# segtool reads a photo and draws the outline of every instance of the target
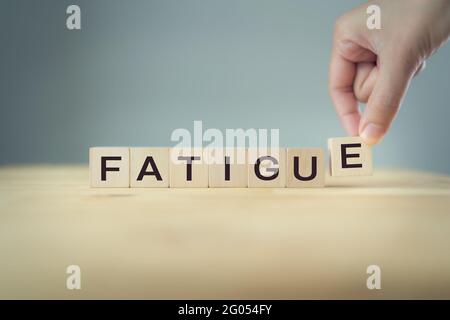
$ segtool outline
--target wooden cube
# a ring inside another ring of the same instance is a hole
[[[328,141],[328,145],[330,156],[330,168],[332,176],[365,176],[373,174],[371,147],[363,142],[361,138],[357,137],[342,137],[340,138],[330,138]]]
[[[170,148],[170,155],[169,163],[170,187],[173,188],[208,188],[208,165],[204,158],[203,149],[199,148]]]
[[[248,165],[248,186],[251,188],[284,188],[286,185],[286,148],[249,148],[247,153]]]
[[[154,147],[150,148],[130,148],[130,187],[140,187],[149,188],[156,187],[167,188],[169,185],[169,148],[159,147]]]
[[[111,147],[94,147],[89,149],[90,187],[120,187],[129,188],[129,148]]]
[[[210,148],[205,149],[206,157],[209,167],[209,187],[223,187],[246,188],[248,185],[247,153],[245,148]]]
[[[287,163],[286,184],[288,188],[318,187],[324,187],[325,181],[325,174],[323,150],[319,148],[287,148]]]

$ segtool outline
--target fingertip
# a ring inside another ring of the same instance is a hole
[[[380,125],[373,123],[367,123],[360,131],[360,136],[364,142],[365,143],[369,145],[374,145],[379,143],[383,138],[386,132],[385,128]]]
[[[360,112],[355,111],[355,112],[347,114],[341,117],[341,121],[344,128],[350,137],[351,136],[358,136],[359,134],[359,130],[358,130],[361,117],[359,113]]]

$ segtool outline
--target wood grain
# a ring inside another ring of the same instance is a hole
[[[0,168],[0,298],[58,298],[62,299],[123,298],[177,299],[218,298],[228,299],[249,298],[288,299],[311,298],[450,298],[450,177],[404,171],[375,171],[374,177],[326,178],[326,187],[317,189],[221,189],[97,189],[89,188],[88,166],[11,166]],[[66,290],[66,267],[72,264],[80,265],[82,272],[82,290]],[[366,289],[366,267],[372,264],[380,265],[382,272],[382,290]]]

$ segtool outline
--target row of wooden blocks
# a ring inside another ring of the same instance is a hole
[[[154,147],[146,148],[92,147],[89,152],[90,178],[91,187],[141,187],[145,188],[158,187],[184,188],[197,187],[233,187],[237,188],[254,187],[288,188],[305,187],[323,187],[325,183],[325,162],[323,150],[319,148],[225,148],[221,149],[205,148],[174,148]],[[345,137],[343,138],[332,138],[328,141],[331,175],[336,176],[359,176],[372,174],[372,160],[370,147],[364,144],[359,137]]]

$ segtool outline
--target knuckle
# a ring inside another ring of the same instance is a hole
[[[335,35],[341,35],[345,33],[348,30],[350,18],[349,20],[349,13],[344,13],[337,18],[334,25],[334,29]]]
[[[340,34],[341,34],[344,28],[345,24],[345,15],[340,15],[336,20],[334,25],[334,29],[335,35]]]

